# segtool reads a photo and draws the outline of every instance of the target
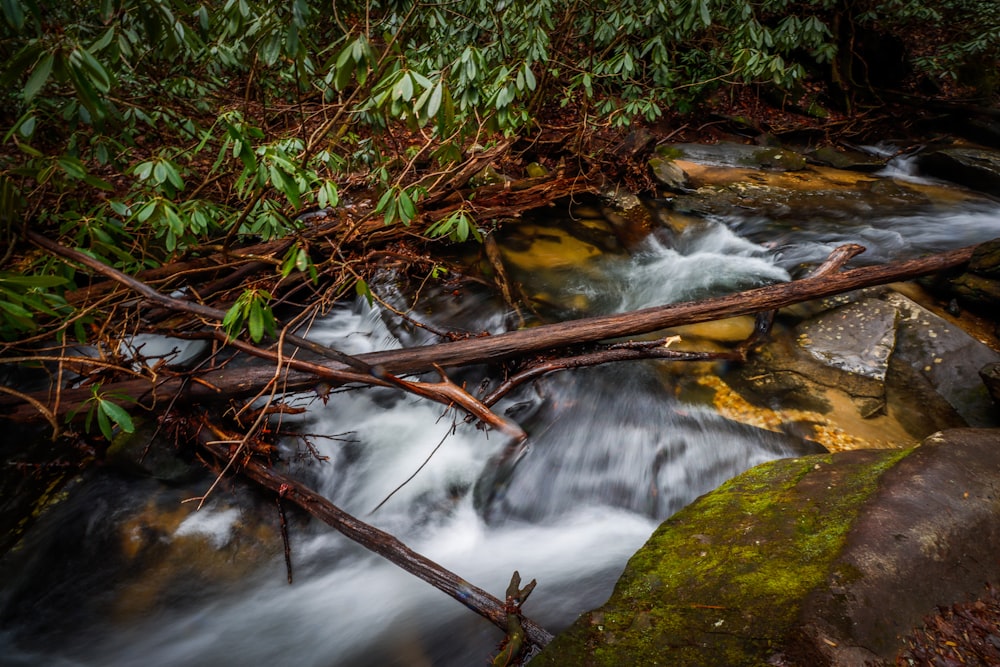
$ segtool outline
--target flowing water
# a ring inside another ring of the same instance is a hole
[[[682,365],[640,362],[564,372],[522,388],[499,404],[530,436],[523,450],[444,413],[441,406],[383,389],[333,393],[325,403],[311,394],[294,399],[309,410],[294,420],[326,461],[319,463],[291,438],[284,446],[294,472],[347,511],[392,533],[416,550],[499,597],[514,570],[540,582],[524,612],[554,632],[606,599],[625,562],[663,519],[734,475],[765,460],[816,451],[812,442],[727,421],[685,388]],[[70,486],[66,498],[42,519],[0,570],[0,665],[309,665],[482,665],[493,652],[501,633],[453,600],[324,527],[290,516],[295,582],[288,586],[272,513],[248,495],[218,489],[202,511],[180,500],[202,493],[212,478],[196,475],[164,483],[98,468]],[[1000,206],[977,200],[950,206],[792,224],[751,215],[711,216],[672,235],[652,235],[628,252],[605,252],[543,271],[515,273],[560,316],[629,310],[786,280],[804,264],[818,262],[841,241],[867,244],[866,262],[903,258],[1000,236]],[[310,331],[312,337],[351,354],[426,341],[428,334],[392,322],[391,316],[362,302],[338,308]],[[497,301],[467,291],[434,295],[429,323],[473,332],[502,330],[510,316]],[[484,373],[473,369],[460,378],[475,387]],[[391,297],[396,287],[390,277],[378,291]],[[558,237],[558,225],[535,238]]]

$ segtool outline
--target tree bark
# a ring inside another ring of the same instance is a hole
[[[798,303],[867,287],[908,280],[957,267],[970,261],[975,245],[922,258],[842,271],[821,271],[807,278],[767,286],[710,299],[653,307],[627,313],[601,316],[547,325],[495,335],[425,346],[364,354],[352,358],[356,366],[369,367],[373,375],[421,373],[435,369],[490,362],[614,338],[645,334],[667,328],[779,309]],[[148,380],[129,380],[107,385],[102,390],[122,392],[145,404],[172,399],[178,394],[181,401],[197,402],[252,395],[274,379],[274,367],[252,367],[236,370],[224,369],[198,375],[205,384],[188,382],[181,376],[166,378],[152,386]],[[0,408],[7,417],[17,420],[43,418],[37,409],[14,396],[0,395]],[[280,377],[282,391],[311,390],[319,380],[314,373],[286,369]],[[58,411],[62,415],[90,397],[89,389],[63,390]],[[353,371],[345,364],[326,359],[316,362],[331,370]],[[858,254],[858,246],[847,246],[834,253]],[[49,405],[48,394],[31,394],[40,403]]]

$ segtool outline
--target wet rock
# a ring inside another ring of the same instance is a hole
[[[747,159],[760,147],[729,142],[721,142],[714,144],[695,144],[687,143],[667,144],[657,147],[656,153],[666,158],[673,159],[682,158],[701,163],[714,165],[731,166],[737,166],[741,164],[743,159]]]
[[[804,157],[792,151],[778,147],[763,147],[727,142],[721,142],[716,144],[669,144],[658,148],[657,153],[664,157],[675,159],[681,157],[697,162],[714,165],[751,167],[779,171],[798,171],[805,167],[806,161]]]
[[[689,188],[688,178],[683,169],[672,160],[662,157],[655,156],[648,160],[648,165],[655,179],[668,190],[679,192]]]
[[[841,425],[854,436],[870,440],[877,426],[882,432],[875,440],[898,444],[919,440],[938,430],[964,426],[1000,426],[1000,418],[985,387],[974,379],[980,367],[1000,360],[999,354],[966,332],[889,288],[873,288],[821,301],[823,310],[799,312],[804,319],[796,328],[794,343],[777,337],[759,349],[735,374],[733,387],[760,407],[778,404],[816,413]]]
[[[1000,239],[993,239],[995,240],[985,242],[976,247],[970,260],[968,267],[970,272],[990,278],[1000,279]]]
[[[886,411],[893,416],[906,432],[917,438],[921,438],[940,430],[967,426],[966,422],[950,403],[937,393],[934,387],[921,370],[914,369],[911,365],[894,355],[890,360],[886,384]]]
[[[850,170],[869,173],[877,171],[885,167],[886,162],[883,158],[859,151],[841,150],[831,147],[821,147],[807,154],[808,158],[819,164],[828,166],[838,169]]]
[[[806,165],[806,158],[788,149],[770,147],[759,149],[752,154],[752,160],[747,163],[751,166],[757,166],[766,169],[781,171],[798,171],[804,169]]]
[[[922,170],[933,176],[991,194],[1000,193],[1000,152],[983,148],[967,147],[957,147],[933,151],[920,156],[919,165]]]
[[[995,408],[984,386],[970,381],[985,364],[1000,361],[1000,354],[961,329],[899,293],[886,288],[876,288],[826,301],[833,308],[807,319],[797,327],[797,349],[776,342],[764,347],[741,373],[750,389],[759,395],[777,395],[812,409],[821,410],[822,388],[834,388],[849,394],[862,416],[868,417],[888,409],[915,437],[922,438],[935,430],[957,426],[1000,426]]]
[[[629,562],[610,599],[600,608],[585,614],[533,659],[532,665],[756,665],[769,664],[836,665],[889,664],[904,646],[902,638],[937,607],[980,594],[983,582],[995,578],[995,555],[1000,546],[1000,511],[995,490],[1000,484],[1000,431],[964,429],[940,433],[913,450],[867,450],[780,460],[758,466],[702,497],[663,523]]]
[[[803,322],[796,329],[796,346],[776,342],[763,348],[747,365],[742,374],[748,385],[760,396],[781,396],[799,407],[825,412],[832,409],[823,398],[826,388],[836,389],[845,393],[854,401],[861,417],[871,417],[885,409],[885,382],[889,360],[895,341],[896,309],[878,298],[872,297],[835,307]]]
[[[888,210],[899,212],[920,210],[928,206],[931,200],[926,194],[904,183],[874,179],[859,173],[818,168],[792,172],[773,172],[747,169],[738,170],[699,166],[692,163],[682,163],[696,189],[671,198],[671,206],[676,212],[721,216],[745,216],[749,212],[798,226],[803,220],[843,222],[871,215],[873,211]]]
[[[997,426],[1000,422],[996,409],[984,385],[969,380],[976,377],[980,368],[990,363],[1000,361],[1000,354],[964,331],[899,293],[889,292],[886,299],[899,310],[900,315],[895,356],[908,365],[918,377],[925,381],[971,426]]]
[[[945,287],[950,296],[954,296],[962,305],[988,313],[996,313],[1000,308],[1000,238],[979,245],[975,250],[966,271],[947,280]]]
[[[885,410],[884,386],[890,357],[895,345],[897,310],[879,299],[869,298],[825,313],[799,327],[798,343],[814,358],[825,365],[844,371],[847,375],[836,383],[858,401],[861,416],[866,418]]]
[[[129,475],[146,476],[170,483],[180,483],[194,479],[203,474],[204,466],[199,462],[182,458],[169,440],[158,434],[159,428],[157,423],[146,420],[139,420],[134,433],[121,432],[115,437],[106,454],[107,463],[116,469]]]
[[[881,382],[885,380],[889,357],[894,349],[897,312],[895,308],[877,298],[866,298],[860,301],[829,311],[799,326],[798,342],[809,354],[824,364],[867,377]]]
[[[803,664],[830,665],[863,664],[850,661],[860,656],[873,664],[888,664],[902,647],[900,638],[939,606],[972,598],[981,592],[983,582],[996,578],[995,555],[1000,544],[1000,507],[995,500],[1000,471],[1000,430],[962,429],[935,434],[880,478],[878,492],[868,501],[853,524],[844,548],[831,569],[833,585],[817,589],[806,599],[801,612],[801,639],[793,653]]]

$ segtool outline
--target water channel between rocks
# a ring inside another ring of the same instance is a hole
[[[968,364],[997,355],[950,323],[897,292],[875,291],[840,300],[825,314],[817,304],[792,309],[779,320],[771,345],[748,365],[631,362],[552,375],[511,395],[499,407],[529,432],[528,448],[517,457],[502,459],[504,437],[458,423],[437,405],[383,389],[331,394],[325,403],[310,393],[294,399],[309,410],[294,420],[327,461],[317,464],[290,438],[284,451],[293,471],[342,508],[374,524],[483,589],[501,596],[513,570],[540,582],[524,612],[554,632],[606,599],[626,561],[663,519],[739,472],[770,459],[845,447],[905,445],[952,421],[996,426],[981,396],[960,398]],[[76,480],[0,568],[0,665],[240,665],[355,666],[484,664],[501,634],[464,607],[324,527],[291,517],[295,584],[287,585],[274,508],[244,491],[217,490],[201,512],[181,500],[202,494],[212,479],[193,465],[155,479],[101,467]],[[576,204],[565,219],[536,218],[509,224],[498,236],[509,272],[538,312],[526,318],[569,319],[716,295],[796,277],[845,241],[868,247],[855,264],[887,262],[1000,237],[1000,204],[920,177],[901,162],[876,176],[826,170],[784,175],[734,168],[704,159],[686,164],[693,176],[732,185],[712,195],[682,194],[644,226],[590,204]],[[415,307],[391,275],[375,291],[437,329],[499,332],[515,321],[501,302],[470,287],[424,295]],[[308,335],[351,354],[430,341],[429,335],[361,302],[336,309]],[[750,332],[751,319],[679,329],[680,349],[721,350]],[[927,379],[928,408],[913,416],[913,375]],[[865,319],[865,349],[843,342],[842,331]],[[472,369],[455,378],[476,387],[489,370]],[[419,469],[418,473],[373,514],[374,508]]]

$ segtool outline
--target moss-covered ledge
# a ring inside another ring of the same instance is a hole
[[[970,591],[980,591],[985,576],[967,568],[952,588],[959,597],[949,600],[917,598],[894,622],[886,623],[879,638],[867,637],[850,615],[874,599],[864,586],[872,582],[888,590],[872,614],[893,617],[898,611],[891,604],[897,577],[920,577],[907,565],[923,559],[935,562],[950,550],[941,541],[964,532],[942,523],[934,534],[923,534],[910,512],[935,512],[935,504],[985,542],[981,561],[987,572],[1000,570],[987,554],[1000,552],[1000,529],[983,530],[990,520],[999,525],[1000,505],[994,491],[1000,487],[1000,431],[966,429],[935,436],[916,449],[856,451],[781,460],[758,466],[704,496],[662,524],[630,561],[606,605],[582,616],[533,660],[532,667],[548,665],[683,665],[858,664],[895,653],[894,641],[938,604],[956,601]],[[888,531],[888,540],[904,545],[894,553],[891,544],[870,549],[871,535]],[[895,502],[904,513],[891,515],[883,509]],[[955,502],[966,504],[968,515],[962,514]]]

